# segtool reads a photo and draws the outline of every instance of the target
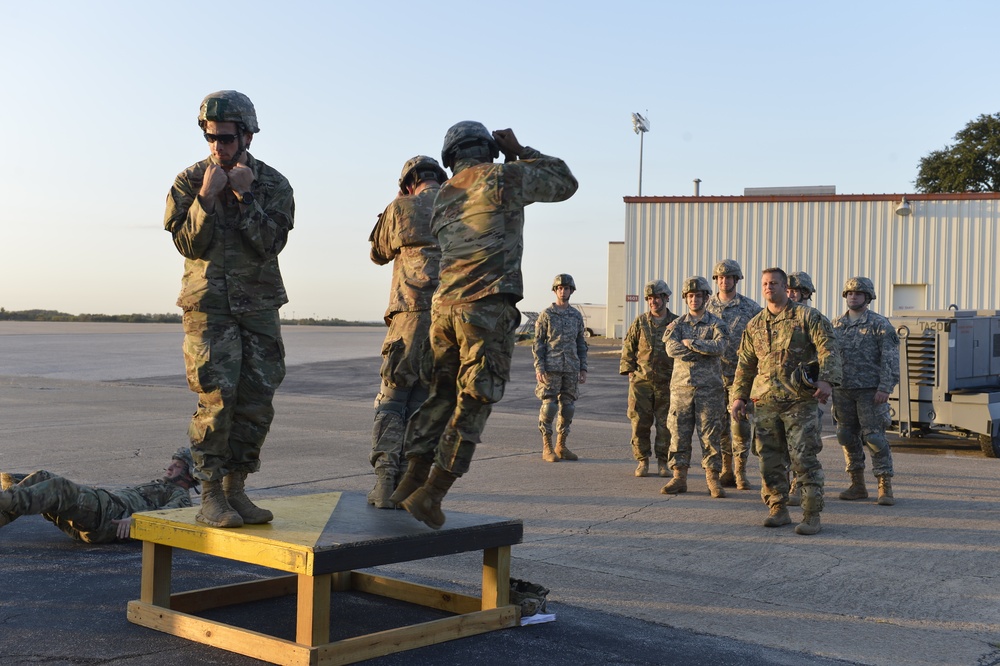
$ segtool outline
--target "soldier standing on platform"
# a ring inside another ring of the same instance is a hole
[[[162,479],[137,486],[113,491],[77,484],[63,477],[41,470],[25,475],[5,473],[0,475],[0,528],[21,516],[40,514],[72,538],[88,543],[107,543],[130,538],[132,515],[138,512],[191,506],[190,489],[199,483],[192,475],[193,461],[189,448],[183,447],[174,453]]]
[[[209,94],[202,102],[197,120],[212,153],[177,176],[168,196],[164,223],[178,251],[185,257],[185,268],[178,305],[183,309],[184,351],[188,387],[200,397],[188,430],[195,464],[194,476],[203,482],[203,498],[197,520],[212,526],[229,527],[271,522],[272,512],[253,505],[245,493],[246,476],[260,469],[260,452],[274,417],[273,396],[285,376],[284,348],[280,330],[279,308],[288,301],[279,268],[278,255],[284,248],[293,225],[294,206],[292,189],[287,178],[246,151],[259,130],[256,113],[249,97],[231,90]]]
[[[744,328],[751,318],[761,311],[761,307],[755,301],[738,293],[737,284],[744,277],[739,263],[731,258],[717,262],[713,272],[713,279],[719,291],[708,300],[706,309],[723,320],[729,328],[730,344],[721,360],[723,376],[727,392],[731,389],[737,365],[737,353]],[[739,421],[730,419],[728,409],[719,416],[725,422],[722,438],[722,470],[719,480],[724,487],[735,487],[746,490],[753,489],[745,473],[750,443],[750,426],[746,420]]]
[[[430,226],[433,203],[441,184],[447,180],[447,175],[435,159],[419,154],[405,162],[398,183],[399,193],[380,216],[369,238],[371,244],[370,257],[375,264],[394,263],[389,303],[384,318],[389,329],[382,346],[381,387],[376,399],[370,460],[376,475],[376,483],[368,495],[368,502],[378,508],[393,509],[396,505],[390,500],[399,476],[406,422],[427,397],[429,368],[431,362],[429,339],[432,296],[438,284],[440,248]]]
[[[729,344],[729,329],[721,319],[705,310],[705,305],[712,292],[712,287],[704,277],[696,276],[685,279],[682,294],[689,311],[668,325],[664,338],[666,354],[673,359],[670,404],[668,421],[671,437],[668,462],[674,478],[660,490],[664,495],[687,492],[687,473],[692,452],[692,437],[697,430],[701,443],[701,463],[705,471],[707,484],[712,497],[721,498],[727,495],[720,484],[722,420],[718,416],[726,407],[726,392],[722,377],[720,358]]]
[[[890,447],[884,433],[890,420],[888,398],[899,381],[899,337],[888,319],[870,310],[869,303],[877,298],[872,281],[865,277],[852,277],[846,281],[843,292],[849,310],[834,323],[844,360],[844,381],[834,392],[834,414],[839,442],[843,448],[847,471],[851,478],[851,486],[839,495],[842,500],[866,499],[868,495],[864,480],[865,448],[871,453],[873,472],[878,481],[878,504],[886,506],[895,504],[891,483],[894,472]]]
[[[793,472],[801,478],[803,518],[794,530],[799,534],[811,535],[820,532],[820,513],[823,508],[823,471],[818,456],[822,448],[818,425],[818,403],[825,403],[842,378],[842,368],[832,325],[818,310],[789,301],[787,291],[787,275],[779,268],[767,268],[762,273],[762,291],[767,306],[746,325],[738,354],[738,365],[730,394],[732,419],[755,419],[755,450],[760,457],[762,484],[761,495],[770,512],[763,524],[767,527],[777,527],[791,523],[787,507],[789,485],[787,474],[789,458]],[[754,403],[753,415],[748,414],[748,402]],[[811,360],[816,360],[816,367],[808,368]]]
[[[579,457],[567,448],[566,443],[575,410],[575,402],[578,396],[578,385],[587,382],[587,346],[584,320],[579,310],[570,306],[569,301],[576,288],[572,275],[560,274],[555,277],[552,289],[556,296],[556,302],[542,312],[537,319],[532,349],[537,383],[535,394],[542,402],[539,414],[539,427],[543,441],[543,459],[549,463],[561,460],[574,461]],[[558,414],[555,449],[553,450],[553,422]]]
[[[654,280],[645,284],[644,291],[648,312],[640,314],[631,325],[623,342],[619,373],[629,377],[628,414],[632,427],[631,448],[638,465],[634,473],[636,477],[647,477],[650,454],[656,456],[659,476],[666,477],[669,473],[668,459],[670,444],[670,433],[666,425],[670,406],[670,389],[673,361],[665,351],[663,336],[668,325],[678,317],[667,308],[672,291],[664,280]],[[651,444],[650,431],[655,426],[655,445]]]
[[[462,121],[447,130],[442,150],[442,162],[454,175],[440,190],[434,205],[432,228],[441,246],[440,283],[433,297],[430,338],[433,355],[430,395],[408,423],[404,448],[409,467],[390,499],[435,530],[446,522],[440,503],[456,479],[467,471],[493,405],[502,398],[510,373],[511,360],[520,314],[515,304],[523,298],[522,262],[524,207],[535,202],[564,201],[575,193],[579,185],[564,161],[521,145],[511,129],[490,132],[480,122]],[[492,163],[502,151],[505,156],[505,164]]]

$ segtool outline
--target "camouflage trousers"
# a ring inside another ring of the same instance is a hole
[[[747,460],[751,444],[750,421],[733,419],[728,408],[728,397],[719,415],[720,424],[723,428],[721,438],[721,450],[723,454],[740,458],[745,461]],[[724,378],[726,395],[728,396],[732,383],[732,378]]]
[[[391,317],[388,331],[382,346],[381,385],[375,400],[375,411],[370,462],[376,468],[386,467],[394,473],[398,472],[403,451],[406,422],[427,397],[430,371],[432,360],[429,339],[431,311],[399,311]]]
[[[544,382],[538,382],[534,393],[542,402],[539,413],[539,430],[544,437],[552,438],[553,430],[553,422],[556,421],[556,432],[563,437],[568,435],[575,411],[575,402],[578,396],[579,378],[579,370],[570,373],[556,372],[543,373]]]
[[[274,416],[273,395],[285,376],[284,348],[280,334],[280,321],[277,309],[235,315],[210,314],[194,311],[185,312],[183,318],[185,337],[183,345],[188,385],[199,396],[198,407],[190,422],[189,435],[195,465],[194,476],[203,481],[221,480],[229,472],[255,472],[260,468],[259,454]]]
[[[19,516],[40,514],[72,538],[89,543],[108,543],[116,540],[116,527],[111,521],[125,516],[126,508],[114,499],[111,493],[102,489],[77,484],[67,479],[44,470],[40,470],[29,475],[19,483],[10,487],[5,494],[10,505],[2,510],[14,519]]]
[[[789,402],[757,402],[752,417],[755,421],[754,451],[760,458],[760,469],[762,480],[761,498],[769,506],[787,504],[789,489],[787,470],[790,466],[802,490],[801,506],[805,512],[820,513],[824,507],[823,496],[824,474],[818,456],[822,449],[818,418],[818,403],[811,400]]]
[[[636,460],[649,459],[652,454],[658,461],[667,461],[671,442],[671,436],[666,424],[670,408],[670,390],[668,386],[645,380],[631,380],[629,386],[627,414],[631,422],[632,428],[631,446],[633,455]],[[655,425],[655,444],[651,446],[650,431]]]
[[[726,401],[725,388],[720,387],[685,387],[672,389],[668,419],[668,426],[671,434],[668,461],[669,468],[689,467],[692,453],[692,440],[696,430],[699,435],[701,443],[701,464],[704,469],[709,470],[722,471],[721,451],[720,447],[723,428],[719,414]]]
[[[837,426],[837,438],[843,449],[846,465],[846,472],[865,469],[865,448],[870,451],[872,462],[872,470],[875,476],[893,476],[893,465],[890,447],[884,431],[890,421],[889,404],[876,405],[873,401],[877,388],[869,389],[834,389],[834,399],[833,416]]]
[[[505,295],[495,295],[470,303],[437,307],[433,310],[430,337],[433,361],[429,396],[408,422],[404,447],[407,457],[433,457],[435,464],[458,476],[466,473],[493,405],[501,399],[510,376],[510,368],[514,345],[514,333],[520,321],[520,313]]]

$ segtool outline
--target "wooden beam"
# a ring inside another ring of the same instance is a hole
[[[432,587],[392,578],[357,572],[352,573],[352,586],[354,590],[398,600],[452,613],[463,614],[474,612],[482,609],[482,604],[479,598],[447,591]]]
[[[147,603],[166,608],[170,607],[171,594],[172,548],[147,541],[143,542],[140,593],[140,600]]]
[[[502,546],[495,548],[484,550],[482,589],[482,606],[483,610],[505,606],[509,605],[511,551],[510,546]]]
[[[314,646],[329,643],[331,591],[332,585],[331,574],[319,576],[298,575],[298,586],[296,636],[296,642],[302,645]]]
[[[171,596],[170,608],[185,613],[197,613],[205,610],[297,594],[298,577],[294,575],[285,575],[261,580],[256,580],[214,587],[205,588],[178,593]]]

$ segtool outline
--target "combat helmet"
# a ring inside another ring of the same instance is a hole
[[[816,291],[810,276],[804,272],[799,271],[788,274],[788,285],[790,289],[798,289],[806,293],[804,298],[810,298]]]
[[[700,291],[705,293],[706,297],[712,295],[712,288],[707,279],[701,276],[691,276],[684,280],[682,292],[682,296],[686,297],[688,293],[696,292]]]
[[[401,193],[406,194],[406,188],[408,181],[412,179],[416,182],[433,179],[442,183],[447,180],[447,175],[436,160],[428,156],[418,155],[407,160],[403,167],[398,183],[399,187]]]
[[[199,481],[194,476],[194,471],[195,467],[190,448],[186,447],[180,447],[172,456],[171,460],[177,460],[185,464],[187,469],[186,470],[188,476],[192,481],[195,486],[199,485]]]
[[[819,375],[819,364],[816,360],[811,362],[802,362],[792,371],[790,379],[792,387],[797,391],[808,394],[813,393],[816,389],[816,385]]]
[[[659,279],[647,282],[644,288],[644,297],[647,297],[655,295],[661,295],[669,297],[673,293],[665,281]]]
[[[713,279],[720,276],[731,276],[736,277],[737,280],[742,280],[744,277],[740,265],[736,260],[730,259],[725,259],[718,262],[715,266],[713,273]]]
[[[843,288],[842,297],[846,297],[848,292],[852,291],[864,293],[869,297],[869,302],[876,299],[876,295],[874,286],[872,282],[869,278],[859,276],[855,276],[847,279]]]
[[[259,130],[255,109],[250,99],[242,93],[232,90],[224,90],[211,93],[204,98],[201,104],[198,119],[199,126],[204,130],[207,121],[224,122],[234,122],[244,131],[257,134]]]
[[[481,157],[485,159],[496,159],[499,155],[499,147],[491,134],[483,124],[476,121],[461,121],[448,129],[443,144],[441,155],[443,165],[448,168],[453,168],[456,161],[464,157]]]
[[[560,274],[554,277],[552,288],[554,292],[558,286],[567,286],[575,292],[576,288],[575,282],[572,276],[568,274]]]

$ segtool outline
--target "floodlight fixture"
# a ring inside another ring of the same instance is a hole
[[[643,158],[643,150],[644,134],[650,130],[650,124],[649,119],[636,112],[632,114],[632,120],[634,132],[640,135],[640,149],[639,172],[639,179],[638,196],[642,196],[642,180]]]
[[[906,199],[903,195],[901,202],[895,206],[895,214],[904,217],[911,215],[912,211],[910,205]]]

